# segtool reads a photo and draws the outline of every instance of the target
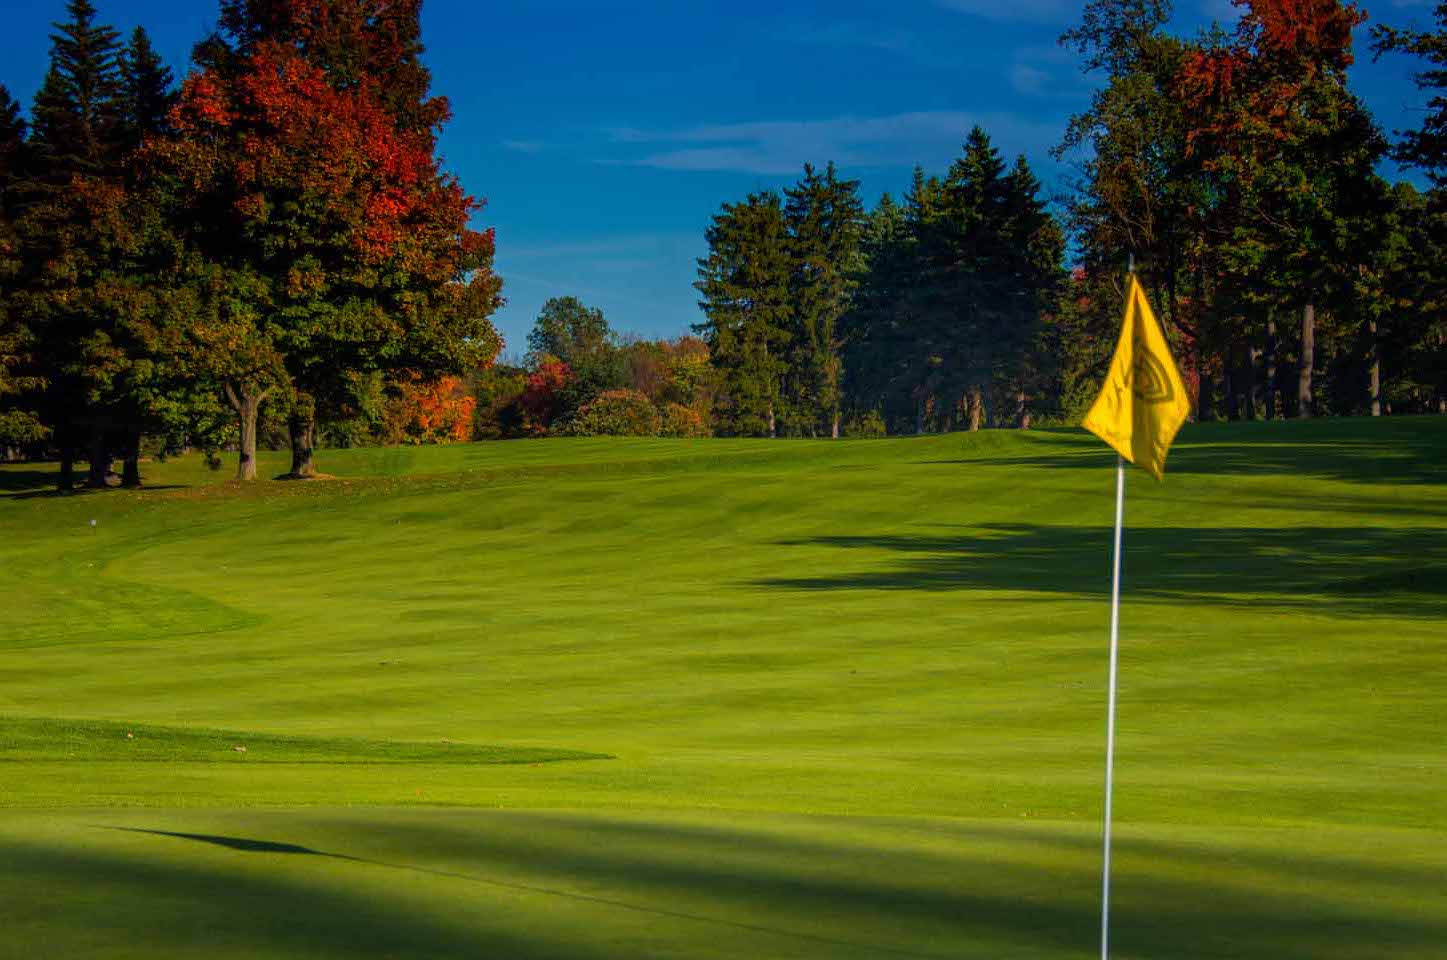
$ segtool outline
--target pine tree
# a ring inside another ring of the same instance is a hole
[[[698,261],[700,305],[708,319],[694,328],[707,341],[712,359],[722,376],[719,421],[725,432],[741,435],[778,435],[783,377],[786,367],[783,354],[794,322],[790,296],[793,274],[786,218],[778,194],[767,192],[752,194],[742,203],[724,204],[705,234],[710,254]]]
[[[937,412],[944,360],[952,334],[953,318],[951,313],[940,309],[938,289],[942,282],[939,261],[944,255],[940,250],[940,239],[946,202],[944,186],[937,177],[927,176],[918,165],[914,170],[910,189],[905,196],[904,215],[908,233],[909,263],[907,281],[900,292],[897,326],[900,339],[908,344],[899,364],[899,376],[914,403],[914,433],[923,433]]]
[[[902,334],[903,298],[912,278],[911,245],[905,210],[886,192],[865,220],[860,241],[860,272],[857,291],[842,323],[846,407],[856,419],[878,413],[887,428],[914,415],[901,371],[910,341]]]
[[[122,76],[121,96],[126,144],[132,148],[146,139],[166,132],[168,115],[176,99],[173,74],[155,51],[144,28],[137,26],[120,60]]]
[[[1047,338],[1046,322],[1058,305],[1063,279],[1064,244],[1062,230],[1040,197],[1040,184],[1022,154],[1005,180],[1005,200],[1000,235],[1000,249],[1004,255],[999,320],[993,339],[998,358],[995,364],[997,408],[1008,404],[1013,410],[1014,425],[1024,428],[1030,425],[1032,404],[1037,393],[1046,390],[1053,373],[1053,362]]]
[[[953,162],[944,181],[943,206],[925,253],[930,279],[929,312],[941,330],[941,387],[946,407],[946,427],[950,425],[956,405],[964,403],[971,431],[979,428],[989,417],[990,386],[1002,357],[997,345],[1005,320],[1008,252],[1002,249],[1007,200],[1004,162],[984,131],[978,125],[969,132],[962,155]]]
[[[785,217],[788,225],[792,266],[791,297],[794,308],[788,364],[788,406],[797,430],[812,435],[824,429],[835,439],[839,436],[843,369],[840,325],[858,282],[860,241],[863,213],[858,196],[858,181],[839,179],[831,162],[822,174],[807,164],[802,181],[786,191]]]
[[[69,21],[55,24],[56,32],[52,36],[50,67],[32,108],[32,141],[47,182],[62,183],[75,173],[103,174],[114,161],[123,133],[122,79],[120,66],[118,34],[113,28],[95,22],[96,10],[88,0],[68,0]]]
[[[21,174],[22,157],[25,147],[27,126],[21,114],[19,102],[15,101],[4,84],[0,84],[0,190],[6,189],[13,180]]]
[[[47,433],[35,410],[32,393],[41,385],[33,373],[33,336],[14,302],[14,281],[20,271],[18,241],[13,221],[19,207],[15,189],[24,161],[26,124],[20,115],[19,106],[4,85],[0,83],[0,449],[37,441]]]

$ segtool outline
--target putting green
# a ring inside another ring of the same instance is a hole
[[[568,440],[323,453],[329,481],[228,486],[192,457],[149,466],[147,490],[52,497],[37,467],[0,467],[0,610],[0,864],[0,956],[855,957],[1088,957],[1094,951],[1112,479],[1110,454],[1079,432],[1034,431],[859,442]],[[1117,802],[1117,957],[1431,957],[1447,955],[1447,747],[1447,417],[1188,427],[1161,483],[1133,474],[1128,490]]]

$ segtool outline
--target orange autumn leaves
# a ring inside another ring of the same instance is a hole
[[[1238,136],[1253,135],[1278,140],[1291,136],[1291,124],[1284,122],[1296,105],[1301,92],[1324,73],[1341,75],[1352,63],[1352,30],[1366,19],[1366,14],[1354,3],[1337,0],[1254,0],[1237,4],[1244,8],[1233,37],[1226,44],[1188,53],[1180,67],[1179,95],[1201,121],[1187,136],[1194,148],[1209,148]]]
[[[432,443],[465,442],[472,438],[474,413],[477,401],[460,376],[445,376],[430,382],[413,375],[401,380],[396,386],[396,395],[386,403],[381,429],[387,443]]]

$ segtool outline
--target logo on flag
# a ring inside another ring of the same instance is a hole
[[[1102,390],[1081,424],[1108,444],[1124,458],[1162,480],[1167,450],[1190,411],[1186,392],[1164,336],[1138,280],[1132,274],[1121,334]]]

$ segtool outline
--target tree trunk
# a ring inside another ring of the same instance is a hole
[[[1031,422],[1031,416],[1028,407],[1028,398],[1024,390],[1022,389],[1017,391],[1016,400],[1016,423],[1018,429],[1026,430],[1030,428]]]
[[[1234,358],[1232,349],[1228,348],[1222,353],[1222,364],[1223,372],[1222,376],[1225,411],[1228,421],[1235,421],[1239,419],[1239,408],[1237,395],[1235,370],[1233,366]]]
[[[984,413],[983,398],[979,387],[972,387],[969,392],[968,399],[969,432],[977,432],[980,428]]]
[[[1264,358],[1265,372],[1265,416],[1267,420],[1274,420],[1277,415],[1277,341],[1275,320],[1273,315],[1267,319],[1267,334]]]
[[[1380,417],[1382,413],[1380,374],[1380,354],[1377,333],[1377,324],[1375,320],[1370,320],[1369,325],[1370,341],[1369,345],[1370,355],[1369,378],[1370,400],[1370,412],[1372,417]]]
[[[250,393],[244,387],[239,391],[227,382],[224,386],[226,395],[237,415],[240,434],[238,468],[236,478],[240,483],[256,480],[257,425],[261,403],[272,390],[267,388],[257,393]]]
[[[127,427],[124,454],[122,480],[122,488],[139,488],[142,484],[139,465],[140,454],[141,432],[138,427],[131,425]]]
[[[292,454],[291,470],[288,476],[294,479],[303,479],[315,477],[316,471],[313,460],[315,437],[315,404],[311,397],[305,394],[298,394],[294,408],[288,424]]]
[[[1208,415],[1212,414],[1213,390],[1212,377],[1204,362],[1198,362],[1198,376],[1196,414],[1198,422],[1204,422]]]
[[[1262,405],[1261,388],[1256,373],[1256,366],[1262,354],[1261,348],[1253,344],[1248,347],[1247,354],[1247,365],[1245,371],[1245,390],[1247,405],[1246,418],[1255,421],[1261,414]]]
[[[831,439],[840,439],[841,419],[840,413],[837,409],[833,412],[831,424]]]
[[[771,439],[777,437],[777,426],[774,406],[771,402],[768,408],[767,418],[769,435]]]
[[[107,481],[111,472],[113,460],[107,441],[106,431],[107,423],[101,418],[94,418],[91,424],[89,463],[89,470],[86,486],[92,489],[105,489],[108,485]]]
[[[1298,418],[1308,418],[1312,416],[1312,379],[1314,366],[1315,310],[1314,304],[1308,303],[1303,307],[1301,327],[1301,348],[1298,378]]]
[[[915,435],[920,436],[924,434],[925,412],[925,399],[922,393],[917,400],[916,423]]]
[[[60,469],[57,484],[57,490],[62,493],[68,493],[73,491],[75,482],[74,471],[75,451],[72,432],[72,428],[67,424],[62,423],[57,430],[59,443]]]

